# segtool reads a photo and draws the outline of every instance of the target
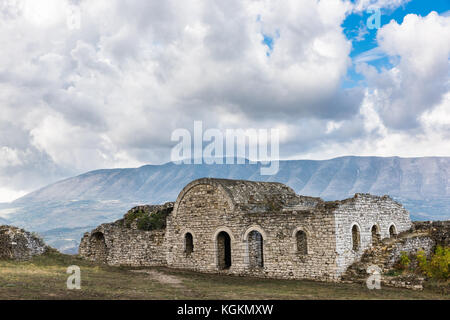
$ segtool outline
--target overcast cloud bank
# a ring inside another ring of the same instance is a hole
[[[350,59],[352,42],[344,35],[341,24],[350,13],[362,11],[373,5],[392,8],[400,6],[408,1],[358,1],[354,3],[341,0],[239,1],[118,1],[7,0],[0,3],[0,162],[0,201],[10,201],[27,192],[59,179],[97,168],[128,167],[169,161],[172,146],[171,133],[178,128],[193,129],[194,120],[202,120],[206,128],[276,128],[280,130],[281,159],[322,159],[345,155],[412,156],[450,156],[450,92],[449,88],[450,16],[431,13],[427,16],[408,15],[400,25],[393,20],[377,31],[378,54],[388,57],[391,67],[379,70],[366,59]],[[365,77],[357,87],[345,88],[342,84],[352,66]],[[80,28],[70,28],[68,24],[69,9],[75,7],[80,13]]]

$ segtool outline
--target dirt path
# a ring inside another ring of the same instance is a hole
[[[140,270],[132,270],[131,272],[148,274],[152,280],[156,280],[162,284],[167,284],[177,288],[181,288],[186,289],[182,282],[181,278],[163,273],[155,270],[142,269]]]

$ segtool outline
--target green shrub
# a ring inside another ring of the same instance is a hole
[[[424,250],[419,250],[416,255],[416,258],[418,262],[418,266],[421,271],[425,273],[426,273],[425,271],[427,267],[427,258],[426,254]]]
[[[129,212],[125,217],[125,226],[130,227],[133,222],[136,221],[137,227],[140,230],[148,231],[153,230],[160,230],[166,228],[166,221],[167,217],[170,213],[172,208],[168,208],[166,209],[158,210],[151,212],[145,212],[144,210],[140,209],[133,212]]]
[[[138,220],[139,220],[145,217],[146,215],[145,211],[141,209],[134,211],[129,211],[125,217],[125,223],[126,227],[130,227],[133,221]]]
[[[410,265],[411,261],[407,253],[403,251],[401,252],[400,261],[400,265],[402,269],[408,269],[409,265]]]
[[[450,276],[450,267],[449,269],[450,261],[450,247],[437,246],[435,252],[428,261],[424,251],[422,250],[417,253],[417,258],[420,270],[426,275],[430,278],[440,280],[448,280]]]
[[[157,211],[139,219],[138,218],[137,225],[138,229],[143,230],[160,230],[165,228],[166,226],[166,219],[168,214],[163,210],[159,211]]]
[[[384,274],[387,276],[398,276],[402,274],[402,271],[397,270],[393,269],[389,270]]]

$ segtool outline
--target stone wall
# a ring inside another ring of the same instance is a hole
[[[445,221],[417,221],[413,223],[413,229],[417,231],[425,232],[429,233],[430,236],[437,245],[446,246],[450,246],[450,219]]]
[[[33,235],[33,234],[22,229],[10,226],[0,226],[0,259],[26,260],[30,259],[34,256],[43,254],[46,250],[48,248],[43,241],[43,240]]]
[[[423,250],[427,256],[430,256],[433,251],[435,246],[435,242],[427,235],[418,235],[405,238],[395,242],[389,250],[389,257],[387,262],[384,267],[386,269],[393,267],[399,260],[403,251],[407,254],[417,254],[418,250]]]
[[[345,281],[365,283],[369,275],[367,272],[368,268],[375,266],[379,268],[382,274],[382,285],[400,287],[418,290],[422,289],[425,277],[414,273],[409,273],[398,275],[389,275],[389,272],[395,270],[400,259],[402,251],[409,255],[414,255],[420,250],[424,250],[428,257],[433,251],[435,246],[435,242],[430,236],[428,231],[425,232],[412,229],[401,233],[397,237],[391,238],[386,238],[376,245],[367,249],[358,261],[354,262],[346,271],[342,278]]]
[[[166,264],[164,240],[165,232],[161,230],[151,231],[143,231],[125,227],[122,221],[114,223],[101,225],[92,231],[84,235],[81,241],[79,249],[79,254],[87,259],[114,265],[141,266],[161,266]]]
[[[396,234],[411,229],[411,223],[409,213],[401,205],[387,196],[380,197],[367,194],[356,194],[354,198],[335,202],[336,208],[334,211],[336,222],[336,251],[338,255],[337,262],[337,270],[338,274],[342,275],[352,263],[360,259],[365,250],[372,246],[372,229],[374,226],[381,239],[390,238],[389,229],[394,226]],[[355,225],[359,233],[360,243],[357,250],[353,250],[352,229]]]
[[[317,201],[312,201],[302,208],[281,210],[266,210],[259,212],[253,208],[250,212],[241,209],[240,203],[235,203],[227,191],[218,184],[204,182],[192,185],[178,198],[173,214],[167,219],[166,242],[168,246],[167,262],[170,267],[194,270],[204,272],[257,276],[262,277],[331,280],[335,279],[335,228],[331,212],[324,207],[316,210]],[[223,270],[223,232],[227,233],[231,240],[231,266]],[[301,230],[307,233],[308,254],[298,253],[296,232]],[[249,237],[256,236],[258,232],[263,238],[262,258],[264,263],[258,263],[258,258],[253,255],[260,250],[255,241],[249,241]],[[192,234],[194,242],[194,250],[189,256],[185,256],[185,236],[188,233]],[[245,207],[256,208],[250,203],[245,203]]]

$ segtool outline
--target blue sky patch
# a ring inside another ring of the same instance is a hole
[[[348,16],[342,25],[344,33],[348,39],[352,41],[352,49],[350,56],[354,64],[358,62],[365,62],[375,67],[379,70],[392,67],[391,63],[388,57],[383,54],[380,50],[377,50],[378,45],[376,39],[378,30],[368,28],[367,23],[368,19],[375,13],[372,12],[365,12],[361,13],[354,13]],[[408,14],[416,14],[422,16],[427,16],[430,12],[435,11],[441,15],[450,13],[450,0],[413,0],[395,9],[381,9],[381,19],[380,28],[394,20],[400,25],[403,21],[404,17]],[[356,71],[354,65],[349,70],[347,76],[343,84],[344,87],[353,87],[359,84],[364,79]]]
[[[270,55],[273,51],[274,47],[274,43],[275,39],[280,37],[279,31],[277,30],[275,35],[274,37],[263,33],[263,39],[262,43],[268,47],[268,49],[266,53],[267,56],[271,56]]]

